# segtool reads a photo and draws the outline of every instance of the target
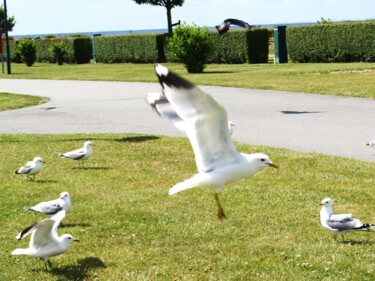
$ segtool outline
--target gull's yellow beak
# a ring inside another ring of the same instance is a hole
[[[269,164],[269,166],[277,169],[279,168],[279,165],[274,163],[270,163],[272,164]]]

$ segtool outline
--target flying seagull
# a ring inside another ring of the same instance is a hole
[[[218,208],[218,216],[220,220],[226,218],[223,208],[220,203],[219,198],[219,194],[226,183],[248,177],[254,175],[267,167],[273,167],[277,169],[278,165],[273,163],[267,155],[259,153],[251,154],[239,153],[231,140],[229,132],[227,114],[225,108],[211,96],[203,92],[193,84],[170,71],[165,67],[159,64],[155,68],[157,76],[161,85],[163,93],[162,98],[162,102],[150,105],[162,116],[165,104],[168,104],[167,108],[172,108],[179,118],[180,125],[182,125],[194,151],[196,164],[198,171],[193,177],[177,184],[169,190],[169,196],[184,190],[196,187],[206,187],[215,189],[215,198]]]
[[[321,203],[320,220],[323,227],[333,233],[336,240],[336,234],[341,234],[344,240],[344,234],[354,231],[371,231],[371,229],[375,224],[362,223],[361,221],[357,219],[352,217],[352,214],[335,214],[332,209],[333,201],[331,198],[324,198]]]
[[[230,30],[229,29],[230,25],[236,25],[244,28],[251,29],[255,27],[257,27],[256,26],[248,24],[248,23],[241,20],[235,19],[230,19],[232,18],[224,20],[224,22],[219,25],[215,26],[219,33],[219,34],[223,34]]]
[[[49,257],[59,255],[64,253],[68,250],[71,243],[75,241],[80,242],[70,234],[65,234],[59,237],[57,233],[57,229],[65,215],[65,211],[62,210],[50,218],[45,219],[38,222],[26,228],[21,232],[17,235],[16,239],[20,240],[27,236],[27,235],[31,234],[29,248],[19,248],[12,251],[11,255],[26,255],[34,257],[40,258],[44,260],[46,271],[50,265]]]
[[[33,160],[28,162],[18,170],[14,171],[14,174],[22,174],[27,175],[28,178],[32,180],[35,180],[35,175],[39,173],[41,171],[42,167],[42,163],[45,163],[41,157],[35,157]],[[29,176],[33,176],[32,178]]]
[[[371,140],[365,145],[367,146],[375,148],[375,138]]]
[[[57,199],[45,202],[38,203],[37,205],[30,207],[25,207],[25,210],[31,211],[44,214],[50,216],[50,217],[54,215],[60,211],[63,210],[67,213],[69,213],[72,207],[69,193],[67,192],[62,192],[59,198]]]
[[[78,149],[73,151],[62,153],[61,152],[58,156],[62,158],[67,158],[78,161],[79,164],[82,163],[82,166],[84,162],[82,161],[86,160],[92,156],[93,150],[93,143],[90,141],[86,141],[84,144],[83,148]]]
[[[185,133],[184,121],[182,120],[176,112],[173,107],[162,93],[156,93],[152,92],[154,93],[148,93],[147,100],[147,101],[154,110],[163,118],[168,120],[174,124],[176,128]],[[229,121],[228,123],[228,127],[230,135],[232,135],[234,130],[233,128],[235,125],[233,122]]]

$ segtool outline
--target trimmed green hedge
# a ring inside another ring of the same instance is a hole
[[[171,56],[166,46],[166,42],[167,34],[139,34],[135,35],[129,35],[111,36],[95,37],[95,47],[97,61],[104,63],[115,63],[128,62],[139,63],[172,62],[176,61]],[[245,30],[231,31],[221,36],[216,32],[210,33],[213,38],[215,47],[213,53],[209,59],[209,63],[267,63],[268,59],[268,43],[269,33],[267,29],[258,29],[254,30]]]
[[[109,36],[95,37],[95,50],[97,62],[110,63],[120,63],[124,62],[141,63],[152,63],[164,61],[165,57],[164,53],[165,35],[161,34],[138,34],[136,35]]]
[[[325,24],[309,26],[287,27],[287,44],[289,57],[295,62],[362,62],[375,62],[375,22],[363,22],[359,23]]]
[[[37,62],[47,62],[56,63],[55,59],[52,53],[48,50],[50,46],[53,42],[64,41],[66,44],[66,48],[67,52],[64,57],[64,62],[69,63],[79,63],[77,64],[89,63],[92,56],[92,48],[91,39],[87,37],[70,37],[66,38],[60,38],[44,39],[40,39],[36,40],[37,52]]]
[[[35,40],[37,52],[36,54],[37,58],[37,62],[45,62],[56,63],[55,59],[52,54],[48,49],[53,42],[60,41],[65,41],[67,48],[67,52],[64,58],[64,62],[69,63],[76,63],[80,64],[85,63],[89,63],[92,57],[92,49],[91,40],[89,37],[85,37],[71,38],[70,37],[66,38],[38,39]],[[20,63],[20,57],[17,50],[17,41],[12,40],[10,43],[10,53],[11,61],[16,63]]]

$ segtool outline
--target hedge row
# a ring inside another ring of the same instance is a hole
[[[287,27],[287,44],[289,57],[295,62],[361,62],[375,62],[375,22],[364,22],[360,23],[325,24],[310,26]]]
[[[95,50],[97,62],[110,63],[120,63],[124,62],[143,63],[149,63],[160,62],[165,60],[164,50],[163,46],[165,41],[166,36],[162,34],[141,34],[137,35],[131,35],[111,36],[95,37]]]
[[[91,39],[87,37],[83,37],[71,38],[66,38],[42,39],[35,39],[36,47],[36,52],[37,62],[47,62],[56,63],[55,59],[52,54],[48,49],[53,42],[62,41],[66,41],[66,48],[67,52],[64,58],[64,62],[69,63],[76,63],[80,64],[85,63],[89,63],[92,56],[92,48]],[[13,62],[20,62],[20,57],[17,51],[17,41],[10,41],[10,57]]]
[[[98,62],[109,63],[133,62],[136,63],[151,63],[169,61],[174,61],[169,54],[166,42],[167,38],[167,34],[142,34],[140,35],[130,35],[99,37],[95,37],[95,47],[96,59]],[[223,35],[219,35],[215,32],[211,33],[213,38],[215,47],[212,55],[209,60],[209,63],[265,63],[268,59],[268,31],[264,29],[244,31],[242,30],[229,32]]]

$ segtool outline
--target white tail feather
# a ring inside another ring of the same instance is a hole
[[[169,195],[173,195],[181,191],[192,188],[197,186],[196,182],[193,181],[192,182],[191,179],[184,181],[177,184],[171,188],[170,188],[168,193]]]
[[[13,250],[11,254],[12,255],[22,255],[27,254],[28,250],[27,252],[28,249],[23,249],[20,248]]]

